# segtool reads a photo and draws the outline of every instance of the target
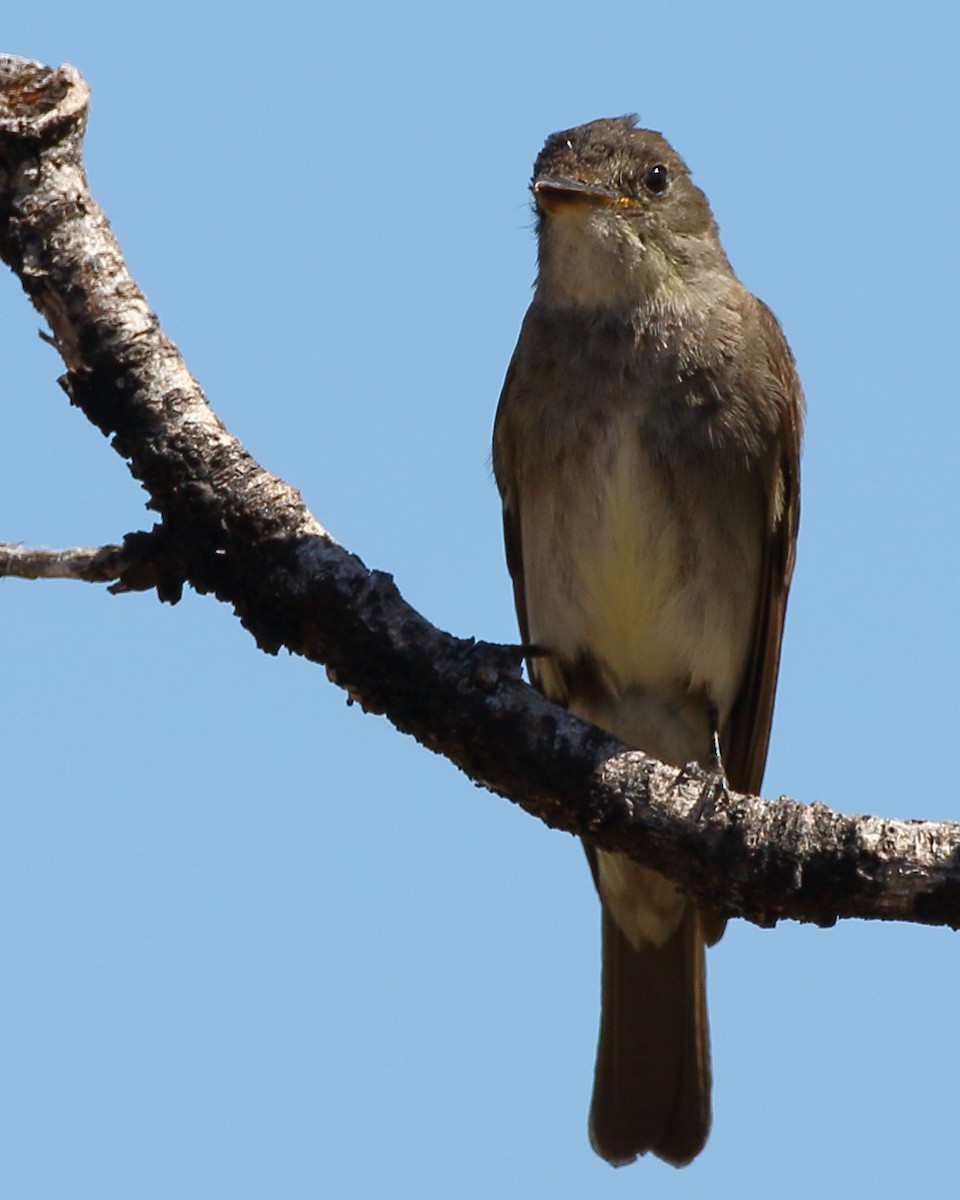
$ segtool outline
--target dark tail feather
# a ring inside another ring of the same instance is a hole
[[[601,1024],[590,1123],[590,1139],[596,1152],[614,1165],[625,1165],[648,1150],[677,1167],[687,1164],[701,1151],[709,1131],[711,1078],[705,990],[704,938],[696,906],[689,903],[677,932],[660,950],[652,947],[636,952],[604,909]]]

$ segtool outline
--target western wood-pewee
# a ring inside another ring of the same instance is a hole
[[[546,696],[661,760],[680,766],[692,761],[723,768],[732,788],[755,795],[761,784],[771,723],[783,625],[797,532],[802,393],[792,356],[773,313],[740,283],[728,262],[707,200],[665,138],[627,117],[601,120],[550,136],[535,163],[532,187],[538,222],[539,276],[503,388],[494,429],[493,465],[502,498],[507,559],[533,680]],[[723,919],[691,901],[664,877],[624,857],[586,847],[602,907],[602,1011],[589,1130],[595,1151],[618,1166],[649,1150],[679,1167],[702,1150],[710,1125],[710,1067],[703,950],[723,933]]]

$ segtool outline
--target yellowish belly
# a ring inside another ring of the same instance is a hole
[[[527,612],[531,640],[561,662],[574,663],[586,652],[598,666],[603,682],[602,696],[567,696],[571,708],[640,748],[678,764],[703,757],[708,751],[707,705],[713,701],[723,724],[739,688],[748,657],[757,598],[762,530],[755,497],[730,486],[710,490],[698,476],[677,485],[654,467],[626,429],[615,428],[552,479],[525,486],[520,507]],[[547,694],[561,695],[548,660],[539,667]]]

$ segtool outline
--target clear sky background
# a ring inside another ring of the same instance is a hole
[[[407,598],[443,629],[498,640],[517,636],[487,453],[494,408],[535,272],[527,184],[533,157],[549,131],[631,110],[672,139],[712,201],[731,262],[780,317],[799,362],[809,404],[800,545],[765,792],[895,817],[958,818],[958,416],[960,12],[954,3],[701,3],[263,4],[138,6],[53,0],[4,12],[2,50],[80,68],[93,89],[87,168],[137,278],[223,419],[263,464],[299,488],[318,517],[370,566],[392,571]],[[708,959],[716,1086],[714,1130],[703,1156],[681,1173],[651,1159],[616,1172],[591,1154],[585,1132],[598,1014],[599,914],[582,851],[356,707],[307,662],[261,655],[225,606],[190,594],[175,608],[74,583],[0,583],[2,777],[0,803],[0,1194],[13,1200],[314,1198],[897,1197],[955,1190],[960,1100],[960,942],[947,930],[850,922],[826,931],[788,923],[771,932],[735,922]],[[109,542],[152,521],[123,463],[55,386],[60,366],[17,282],[0,273],[3,433],[0,439],[0,539],[50,546]]]

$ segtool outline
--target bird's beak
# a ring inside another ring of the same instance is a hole
[[[538,209],[546,215],[573,206],[595,207],[615,205],[622,202],[621,198],[614,193],[597,185],[587,184],[566,177],[540,177],[534,181],[531,188]]]

